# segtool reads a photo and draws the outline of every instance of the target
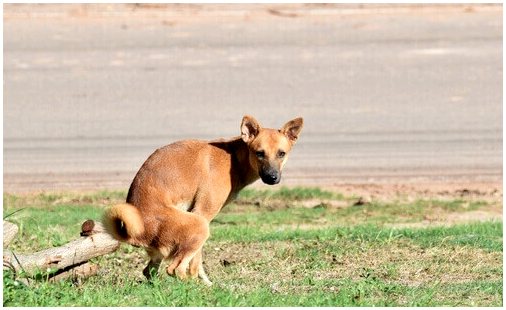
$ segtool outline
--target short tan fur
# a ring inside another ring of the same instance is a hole
[[[303,118],[297,118],[288,122],[280,129],[263,128],[252,116],[243,116],[240,128],[241,136],[225,140],[223,139],[212,141],[186,140],[173,143],[156,150],[144,163],[137,173],[130,187],[126,202],[112,207],[104,214],[104,222],[107,230],[118,240],[146,248],[151,260],[143,272],[148,278],[157,271],[163,258],[171,260],[166,272],[181,279],[186,278],[188,272],[191,277],[200,277],[206,284],[211,284],[202,266],[202,248],[209,235],[209,223],[218,214],[222,207],[232,200],[241,189],[260,178],[264,183],[272,185],[280,182],[282,169],[293,146],[296,142],[303,127]]]

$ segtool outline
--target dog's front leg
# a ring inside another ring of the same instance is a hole
[[[212,283],[209,279],[203,267],[202,262],[202,249],[200,249],[193,258],[190,263],[190,274],[192,278],[196,278],[197,276],[207,285],[211,287]]]

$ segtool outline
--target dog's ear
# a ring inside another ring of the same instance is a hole
[[[301,131],[303,126],[303,118],[299,117],[288,122],[280,129],[280,132],[286,136],[292,143],[296,142]]]
[[[241,125],[241,137],[244,142],[249,143],[257,136],[261,128],[261,127],[257,120],[251,116],[247,115],[243,117]]]

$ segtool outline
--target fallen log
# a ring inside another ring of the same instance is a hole
[[[22,273],[24,276],[35,277],[44,274],[50,278],[57,275],[62,279],[66,273],[67,276],[78,275],[90,275],[97,272],[97,268],[84,264],[92,258],[114,252],[119,246],[119,242],[106,232],[100,223],[89,220],[83,224],[81,235],[85,236],[61,246],[44,250],[31,254],[18,254],[8,250],[4,250],[3,256],[4,266],[8,266],[18,274]],[[71,269],[78,267],[80,269],[73,270]]]
[[[86,262],[81,264],[66,271],[64,270],[56,274],[49,279],[51,281],[57,281],[70,278],[70,279],[81,280],[98,273],[99,267],[98,265],[89,263],[90,262]]]

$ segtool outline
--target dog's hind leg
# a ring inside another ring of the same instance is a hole
[[[191,260],[195,255],[197,253],[193,252],[195,253],[191,253],[183,258],[180,263],[175,270],[175,272],[176,276],[180,279],[185,279],[187,276],[187,270],[189,266],[189,264]]]
[[[164,257],[163,256],[158,250],[149,248],[151,249],[147,249],[147,251],[150,257],[150,260],[148,264],[143,271],[143,275],[149,280],[154,276],[157,275],[159,267]]]
[[[169,275],[174,276],[175,276],[180,279],[185,279],[186,277],[186,270],[188,266],[189,260],[184,256],[184,252],[176,255],[173,259],[171,263],[167,268],[166,270]],[[184,264],[186,260],[186,266],[184,266],[185,264]]]
[[[177,255],[174,257],[173,258],[171,263],[168,267],[167,265],[166,271],[168,275],[174,276],[175,274],[175,270],[176,268],[180,263],[182,259],[182,257],[181,255]]]
[[[174,275],[180,279],[186,279],[187,275],[187,271],[190,262],[197,252],[197,250],[192,251],[184,250],[179,250],[174,257],[172,262],[167,268],[167,273],[170,275]]]
[[[187,271],[191,261],[194,257],[200,253],[203,245],[208,236],[207,232],[203,234],[196,235],[189,239],[186,244],[179,247],[174,256],[174,259],[170,266],[167,267],[167,272],[171,275],[175,274],[177,278],[181,279],[185,279],[187,276]],[[203,227],[207,229],[207,225],[208,224],[204,223]]]

